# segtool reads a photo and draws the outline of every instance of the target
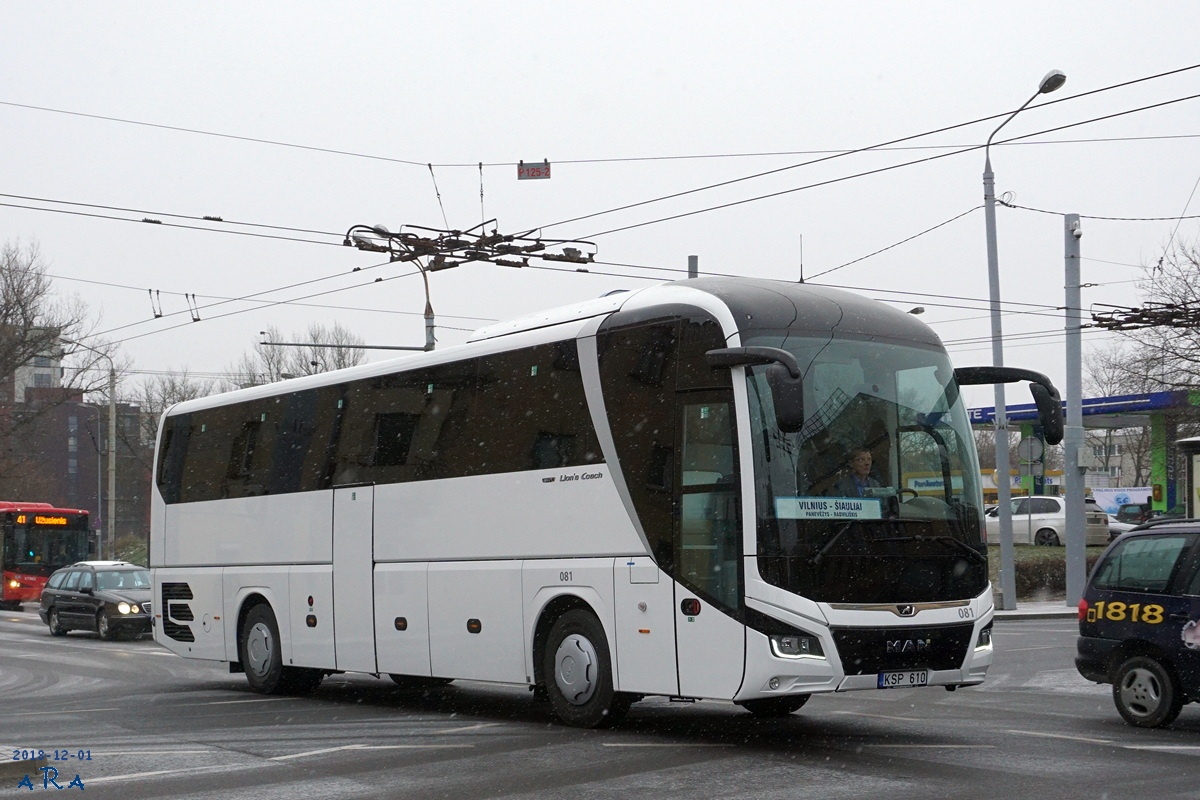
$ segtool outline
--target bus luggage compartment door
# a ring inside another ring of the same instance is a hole
[[[365,485],[334,489],[333,532],[333,557],[334,633],[336,669],[372,673],[377,671],[374,628],[373,566],[373,528],[374,486]]]

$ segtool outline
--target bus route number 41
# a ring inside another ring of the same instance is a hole
[[[886,672],[878,674],[878,689],[921,687],[928,685],[928,670],[923,670]]]

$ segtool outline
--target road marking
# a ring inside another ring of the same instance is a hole
[[[475,725],[460,728],[431,731],[425,735],[445,735],[483,729],[500,726],[500,723],[483,723]]]
[[[925,720],[917,718],[894,716],[871,714],[861,712],[847,711],[835,711],[834,714],[857,716],[893,721],[916,722]]]
[[[222,701],[214,701],[192,704],[182,704],[191,707],[201,707],[215,705],[235,704],[258,703],[283,701],[290,698],[270,697],[272,698],[263,698],[245,699]]]
[[[205,749],[203,750],[137,750],[115,751],[92,751],[93,757],[104,756],[128,756],[132,755],[136,756],[151,755],[182,755],[205,754],[217,753],[222,751],[215,749]]]
[[[1113,744],[1112,740],[1068,735],[1028,731],[1024,731],[1008,729],[1005,733],[1035,737],[1059,739],[1085,742],[1099,744]]]
[[[1200,753],[1200,746],[1192,745],[1121,745],[1125,749],[1151,751],[1174,752],[1188,753],[1193,752]]]
[[[5,717],[40,716],[44,717],[48,714],[67,714],[106,711],[119,711],[124,709],[114,707],[111,708],[73,709],[48,709],[37,712],[22,712],[6,714]]]
[[[995,745],[969,745],[947,744],[876,744],[868,743],[863,745],[864,747],[877,748],[904,749],[994,749]]]
[[[1051,646],[1041,646],[1018,648],[997,648],[998,652],[1019,652],[1049,649],[1061,649],[1064,645],[1053,645]]]
[[[282,761],[329,753],[356,750],[386,750],[409,749],[471,749],[475,746],[471,744],[451,744],[411,745],[374,745],[352,744],[342,746],[315,750],[269,758],[268,761]]]
[[[737,747],[733,744],[681,742],[679,743],[602,743],[603,747],[626,748],[669,748],[692,747]]]

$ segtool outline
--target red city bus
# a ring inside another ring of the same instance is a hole
[[[89,511],[57,508],[48,503],[0,501],[0,565],[4,574],[0,590],[0,609],[19,610],[21,602],[37,602],[50,574],[59,568],[88,558],[91,552],[92,534],[89,528]]]

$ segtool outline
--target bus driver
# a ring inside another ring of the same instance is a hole
[[[879,481],[870,475],[873,461],[872,451],[865,447],[858,447],[850,451],[847,461],[848,471],[835,484],[832,492],[833,496],[862,497],[868,494],[868,489],[880,487]]]

